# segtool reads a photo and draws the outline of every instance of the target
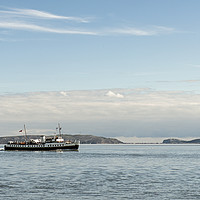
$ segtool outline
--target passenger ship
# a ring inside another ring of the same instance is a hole
[[[41,136],[40,139],[33,139],[27,140],[27,137],[26,128],[24,124],[25,141],[21,142],[17,141],[10,141],[4,146],[4,150],[16,150],[35,151],[40,151],[59,150],[78,150],[80,143],[80,141],[75,141],[73,142],[69,141],[65,142],[61,135],[61,128],[59,123],[57,128],[56,128],[59,132],[59,136],[55,135],[56,136],[52,137]]]

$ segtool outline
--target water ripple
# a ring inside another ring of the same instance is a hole
[[[47,200],[85,199],[94,200],[111,199],[178,199],[200,199],[200,168],[199,164],[200,158],[199,154],[200,146],[156,146],[116,145],[82,145],[79,152],[6,152],[0,153],[1,164],[0,167],[0,199],[32,200],[41,199]]]

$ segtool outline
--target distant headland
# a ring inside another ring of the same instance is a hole
[[[177,139],[172,139],[174,138],[170,139],[163,140],[163,144],[200,144],[200,139],[196,139],[188,141]]]
[[[109,138],[96,136],[90,135],[73,135],[63,134],[62,136],[64,140],[71,140],[69,141],[79,140],[81,144],[123,144],[123,142],[117,139],[113,138]],[[0,144],[5,144],[9,142],[10,141],[24,141],[24,136],[8,136],[4,137],[0,137]],[[41,135],[28,135],[28,139],[39,139]]]

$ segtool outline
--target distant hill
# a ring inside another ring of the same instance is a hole
[[[163,140],[163,144],[200,144],[200,139],[196,139],[188,141],[176,139],[165,139],[167,140]]]
[[[124,143],[118,140],[113,138],[109,138],[101,137],[90,135],[69,135],[63,134],[62,136],[65,141],[69,140],[72,141],[76,140],[80,140],[81,144],[121,144]],[[24,141],[24,136],[9,136],[7,137],[0,137],[0,144],[5,144],[9,141]],[[28,135],[28,139],[39,139],[41,135]]]

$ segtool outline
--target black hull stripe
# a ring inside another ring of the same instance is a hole
[[[12,150],[27,151],[43,151],[58,150],[78,150],[79,146],[80,145],[76,145],[72,146],[65,146],[61,147],[63,146],[57,147],[11,147],[5,146],[4,149],[7,150]]]

